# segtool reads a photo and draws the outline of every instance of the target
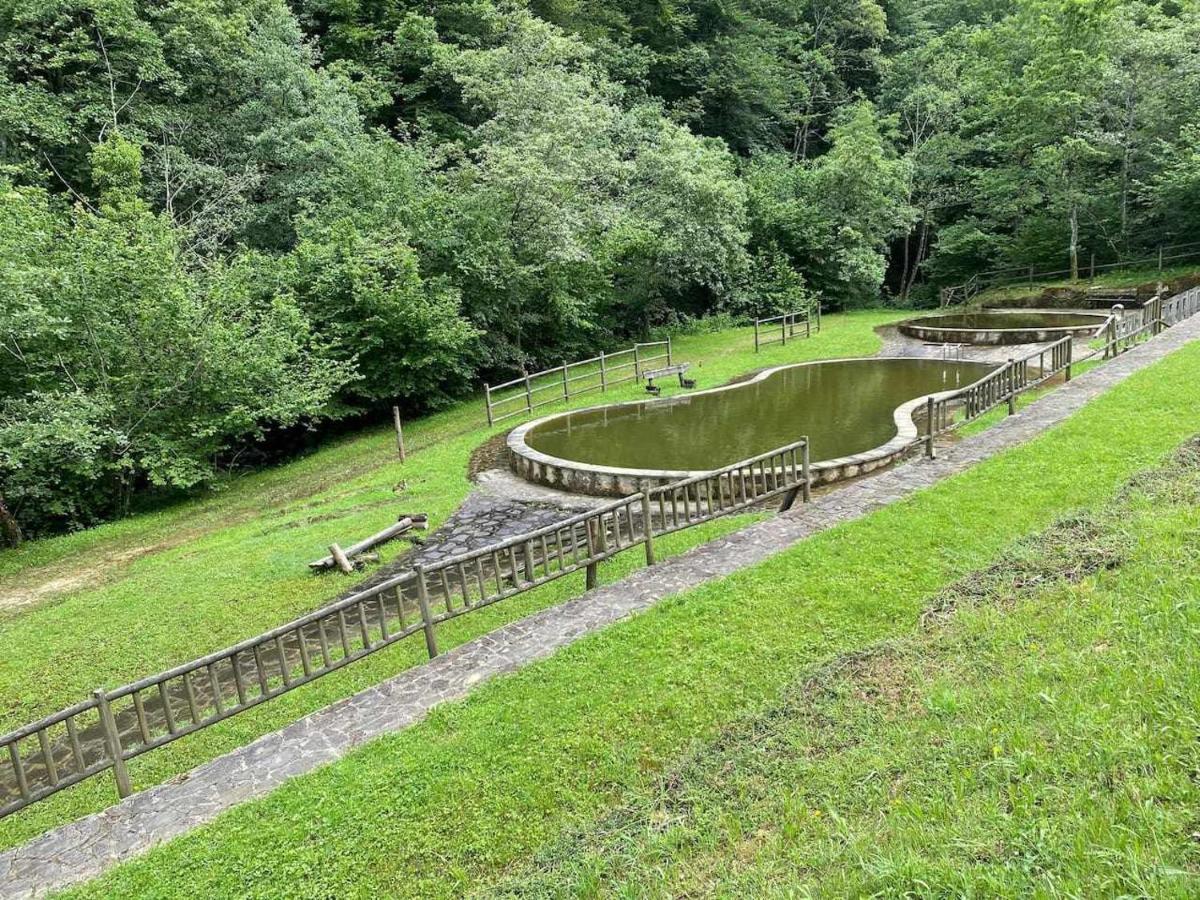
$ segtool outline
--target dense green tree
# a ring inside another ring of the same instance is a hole
[[[255,268],[244,260],[216,264],[202,274],[189,270],[179,234],[165,215],[152,213],[138,197],[140,156],[136,147],[112,131],[94,152],[92,181],[100,190],[97,207],[60,211],[43,190],[0,184],[0,344],[5,352],[0,361],[0,474],[8,507],[19,520],[35,527],[59,520],[82,525],[126,508],[132,490],[145,484],[186,489],[211,477],[216,455],[233,442],[261,437],[265,428],[319,418],[352,370],[315,354],[305,318],[281,296],[260,291]]]
[[[926,302],[937,287],[995,266],[1083,269],[1094,254],[1106,260],[1189,239],[1200,230],[1200,4],[1195,0],[545,0],[290,0],[24,0],[0,5],[0,541],[16,541],[21,529],[83,524],[121,511],[136,488],[184,489],[208,481],[222,456],[329,417],[369,414],[397,402],[414,412],[447,402],[474,382],[637,338],[649,329],[716,313],[745,317],[815,303]]]

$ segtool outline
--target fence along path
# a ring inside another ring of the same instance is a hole
[[[1140,309],[1123,311],[1118,305],[1095,333],[1100,345],[1078,359],[1073,359],[1073,338],[1066,337],[1017,359],[1011,360],[977,381],[959,390],[928,398],[926,402],[924,443],[927,457],[935,456],[935,437],[955,429],[1003,404],[1007,404],[1009,415],[1015,413],[1016,398],[1021,392],[1040,386],[1061,373],[1070,381],[1072,366],[1097,357],[1103,360],[1112,359],[1139,343],[1188,318],[1200,311],[1200,285],[1182,292],[1168,299],[1157,296]]]
[[[669,340],[657,342],[639,343],[628,349],[583,360],[519,377],[497,385],[485,385],[485,404],[489,426],[513,417],[531,413],[539,408],[594,391],[605,392],[609,387],[640,380],[645,370],[654,368],[656,363],[672,364],[672,348]]]
[[[654,537],[756,506],[783,494],[785,506],[811,493],[807,440],[801,440],[715,471],[628,497],[525,534],[404,573],[236,645],[111,691],[98,690],[88,699],[0,737],[0,818],[98,774],[112,770],[119,797],[133,791],[126,764],[136,757],[265,702],[421,631],[430,657],[438,655],[436,625],[583,569],[588,589],[596,585],[598,563],[632,548],[642,546],[648,565],[655,562]]]

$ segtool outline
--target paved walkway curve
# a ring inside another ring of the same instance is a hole
[[[463,697],[477,684],[546,657],[583,636],[647,608],[666,597],[755,564],[805,538],[900,499],[1031,438],[1064,419],[1132,374],[1200,337],[1200,315],[1171,328],[1154,339],[1046,394],[1016,415],[943,451],[937,460],[917,460],[832,491],[807,504],[638,572],[619,582],[512,623],[324,709],[197,768],[180,779],[145,790],[108,809],[52,831],[0,854],[0,898],[37,897],[96,876],[109,868],[206,823],[233,806],[272,791],[288,779],[334,761],[373,738],[414,724],[441,702]]]

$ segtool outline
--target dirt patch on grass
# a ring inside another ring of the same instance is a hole
[[[468,476],[470,480],[475,481],[480,473],[486,470],[500,468],[506,468],[508,464],[507,452],[507,433],[502,433],[494,436],[479,446],[472,452],[468,464]]]
[[[61,566],[53,566],[43,573],[40,581],[14,588],[7,588],[0,597],[0,615],[8,615],[36,605],[45,603],[86,586],[92,586],[111,575],[114,571],[142,557],[176,547],[191,539],[191,535],[181,535],[169,540],[150,545],[132,547],[111,553],[101,560],[92,559],[86,564],[72,564],[69,569]]]

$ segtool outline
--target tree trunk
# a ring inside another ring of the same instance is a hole
[[[1072,202],[1070,209],[1070,274],[1071,280],[1078,280],[1079,276],[1078,243],[1078,234],[1079,230],[1078,221],[1078,203]]]
[[[23,536],[19,524],[8,509],[4,501],[3,495],[0,495],[0,545],[15,548],[22,544]]]
[[[923,216],[917,249],[910,274],[903,290],[903,296],[907,297],[915,283],[919,268],[925,257],[928,249],[929,227],[928,209]]]

